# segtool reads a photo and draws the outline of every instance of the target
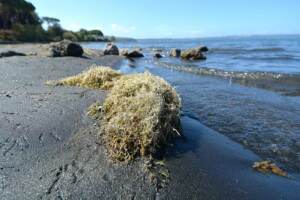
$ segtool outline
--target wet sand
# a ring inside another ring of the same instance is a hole
[[[258,156],[220,134],[202,125],[199,121],[187,116],[182,117],[184,139],[178,139],[167,149],[166,160],[166,165],[170,170],[170,182],[167,187],[157,192],[155,187],[147,182],[147,175],[141,170],[143,162],[139,160],[129,165],[119,165],[111,163],[106,156],[104,148],[97,136],[99,128],[95,121],[88,118],[85,113],[88,106],[97,100],[103,102],[106,94],[104,91],[62,87],[50,87],[43,84],[48,80],[54,80],[67,76],[76,74],[93,64],[107,65],[116,68],[122,61],[121,57],[110,56],[89,59],[79,58],[51,58],[31,56],[25,57],[13,57],[0,59],[0,68],[2,76],[0,81],[0,199],[297,199],[300,195],[300,185],[298,176],[293,174],[291,179],[269,175],[264,175],[252,170],[251,166],[254,161],[261,160]]]
[[[175,141],[175,146],[170,149],[167,155],[167,161],[171,176],[171,182],[165,193],[169,199],[290,199],[299,199],[300,193],[300,178],[296,175],[291,175],[291,179],[271,175],[267,175],[256,172],[251,167],[254,161],[261,160],[257,155],[224,136],[201,124],[198,120],[187,116],[182,117],[183,132],[185,139]]]
[[[108,65],[114,67],[122,60],[118,57],[109,56],[101,59],[65,58],[23,57],[13,57],[0,59],[0,68],[2,76],[0,82],[0,162],[0,193],[1,199],[79,199],[79,197],[90,199],[111,199],[115,198],[130,199],[134,197],[140,199],[155,195],[154,187],[150,187],[144,180],[145,176],[138,166],[140,162],[127,166],[116,166],[109,162],[105,156],[105,151],[97,138],[99,129],[95,122],[86,116],[86,108],[96,101],[102,102],[106,95],[104,91],[62,87],[50,87],[45,85],[46,80],[54,80],[76,74],[87,68],[92,64]]]

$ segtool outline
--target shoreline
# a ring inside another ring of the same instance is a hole
[[[195,68],[193,67],[189,68],[175,65],[175,64],[164,63],[160,63],[156,65],[172,70],[175,70],[181,72],[188,73],[196,75],[203,76],[213,77],[221,79],[226,80],[231,83],[237,83],[241,85],[258,88],[264,89],[272,91],[288,96],[300,96],[300,88],[298,84],[297,84],[300,80],[300,74],[290,74],[270,72],[261,72],[257,71],[252,72],[230,71],[226,71],[215,68],[201,67],[203,68]]]
[[[300,194],[299,188],[300,186],[300,176],[297,174],[292,174],[292,179],[276,176],[269,174],[262,174],[252,169],[251,166],[255,161],[260,160],[259,156],[223,135],[205,126],[197,119],[192,116],[184,115],[182,117],[183,132],[185,139],[175,141],[174,147],[169,149],[166,157],[168,166],[170,167],[171,178],[178,179],[175,181],[171,181],[166,193],[171,194],[171,199],[223,199],[225,195],[227,199],[297,199]],[[173,194],[172,189],[178,192]],[[180,187],[183,185],[188,185],[188,187]],[[181,177],[176,177],[179,173]]]
[[[94,121],[85,116],[86,108],[96,100],[102,102],[105,97],[105,92],[75,88],[49,87],[43,83],[48,80],[55,80],[81,72],[92,64],[106,65],[118,69],[124,60],[117,56],[109,56],[88,59],[67,57],[57,58],[51,58],[35,56],[1,58],[0,68],[5,77],[0,81],[1,95],[0,107],[2,115],[0,131],[5,134],[1,135],[1,156],[2,160],[1,179],[5,185],[0,189],[4,199],[16,199],[11,195],[17,195],[22,199],[31,199],[40,198],[45,199],[58,197],[65,198],[75,198],[84,194],[86,198],[97,199],[95,198],[151,199],[222,199],[225,195],[230,199],[252,199],[261,198],[284,199],[296,199],[300,194],[297,190],[300,186],[298,175],[291,174],[296,179],[289,179],[272,175],[261,174],[251,169],[253,162],[261,158],[225,136],[206,127],[198,121],[187,116],[182,117],[183,130],[186,140],[174,140],[174,146],[167,149],[166,160],[166,165],[170,170],[171,179],[169,185],[158,193],[153,186],[148,184],[144,173],[140,171],[140,161],[136,161],[129,165],[114,165],[108,161],[103,146],[95,142],[95,133],[98,131]]]

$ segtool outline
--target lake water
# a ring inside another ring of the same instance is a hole
[[[272,72],[292,74],[300,74],[300,35],[296,35],[294,36],[264,36],[242,37],[207,38],[199,39],[149,39],[139,40],[135,42],[125,42],[117,43],[118,47],[123,48],[142,48],[146,55],[156,50],[161,50],[163,55],[167,55],[171,48],[178,48],[183,49],[204,45],[208,46],[210,50],[207,55],[208,59],[204,61],[190,63],[192,66],[205,67],[217,69],[221,69],[226,71],[261,72]],[[103,43],[91,43],[86,45],[92,48],[102,48],[106,45]],[[177,61],[168,58],[165,62],[180,64],[185,65],[187,62]]]
[[[116,44],[121,48],[142,48],[145,57],[133,61],[125,60],[119,69],[125,73],[143,72],[147,70],[157,75],[161,76],[172,84],[180,94],[183,102],[183,114],[198,118],[204,124],[238,142],[255,152],[264,159],[274,160],[286,169],[300,171],[300,36],[255,36],[249,37],[204,38],[200,39],[159,39],[139,40],[135,42],[121,42]],[[178,48],[182,49],[199,46],[204,45],[208,46],[209,50],[206,54],[207,58],[205,61],[186,61],[168,56],[170,48]],[[105,43],[87,43],[85,47],[100,49],[104,48]],[[164,56],[161,60],[153,57],[154,52],[159,52]]]

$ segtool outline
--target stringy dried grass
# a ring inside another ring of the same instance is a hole
[[[108,67],[96,67],[96,66],[75,76],[70,77],[57,81],[55,85],[60,85],[77,86],[87,88],[111,90],[104,102],[103,106],[98,102],[89,107],[87,114],[93,118],[99,120],[101,124],[101,135],[109,155],[113,161],[126,162],[130,161],[139,156],[151,157],[157,153],[165,146],[171,137],[178,134],[178,130],[180,126],[180,114],[181,102],[179,97],[175,90],[164,80],[147,72],[139,74],[124,75]]]
[[[100,66],[93,66],[88,70],[83,72],[77,75],[65,78],[61,80],[54,82],[56,86],[57,85],[71,86],[75,86],[94,89],[102,89],[107,90],[113,87],[114,81],[119,78],[120,78],[121,74],[121,73],[108,67]]]
[[[87,116],[92,117],[90,118],[97,120],[95,119],[100,119],[101,117],[102,104],[98,101],[94,103],[90,106],[89,107],[87,110]]]
[[[114,161],[128,161],[132,160],[138,156],[148,156],[156,154],[167,142],[176,133],[173,131],[179,127],[179,119],[181,103],[179,97],[174,89],[164,80],[147,72],[141,74],[125,75],[115,82],[114,86],[105,101],[103,107],[103,117],[101,121],[102,135],[109,154]]]

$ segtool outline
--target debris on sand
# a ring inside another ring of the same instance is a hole
[[[85,88],[96,89],[100,89],[107,90],[113,87],[114,81],[120,78],[121,77],[121,73],[108,67],[100,66],[93,66],[88,70],[83,72],[77,75],[65,78],[64,79],[52,82],[47,82],[47,84],[61,85],[66,86],[76,86]]]
[[[288,174],[277,166],[276,164],[271,162],[272,161],[262,161],[258,162],[255,162],[253,166],[252,165],[253,169],[254,169],[262,173],[272,173],[276,175],[281,176],[287,177]]]
[[[7,51],[5,52],[0,52],[0,58],[5,57],[20,56],[26,56],[26,54],[18,52],[12,51]]]
[[[87,88],[111,90],[104,102],[103,106],[98,102],[89,107],[87,114],[95,119],[100,119],[101,127],[101,135],[106,145],[108,153],[113,161],[125,162],[130,161],[139,156],[145,157],[156,155],[172,136],[178,136],[178,132],[180,124],[180,114],[181,102],[179,97],[175,90],[166,81],[159,77],[155,76],[148,72],[137,74],[123,75],[119,72],[108,67],[95,66],[90,69],[75,76],[70,77],[54,82],[55,85],[77,86]]]
[[[157,189],[165,187],[168,183],[170,174],[163,161],[157,161],[154,157],[160,154],[162,149],[167,145],[170,139],[177,136],[181,136],[178,130],[180,129],[180,117],[181,101],[176,91],[166,81],[159,77],[155,76],[148,72],[136,74],[123,75],[116,71],[108,67],[94,67],[89,70],[78,75],[57,81],[57,85],[65,85],[99,89],[106,89],[110,91],[102,106],[100,102],[93,103],[88,109],[87,115],[99,121],[101,125],[99,136],[101,141],[105,146],[109,156],[113,162],[121,162],[126,163],[133,160],[138,157],[142,157],[146,161],[144,167],[145,171],[149,176],[150,182],[156,185]]]
[[[173,88],[164,80],[147,72],[139,74],[125,75],[115,82],[113,88],[103,104],[103,117],[101,121],[101,135],[107,148],[108,153],[113,161],[125,162],[130,161],[139,156],[145,157],[155,155],[167,142],[173,136],[177,136],[173,129],[178,129],[179,125],[179,118],[181,103],[179,96]]]
[[[166,187],[169,184],[170,180],[170,172],[165,164],[164,160],[155,161],[154,159],[150,157],[150,158],[145,161],[143,168],[144,170],[148,175],[149,180],[151,184],[155,185],[156,189],[159,190]]]
[[[87,112],[87,116],[91,117],[93,119],[99,119],[101,116],[102,105],[98,100],[97,102],[93,104],[88,108]]]

